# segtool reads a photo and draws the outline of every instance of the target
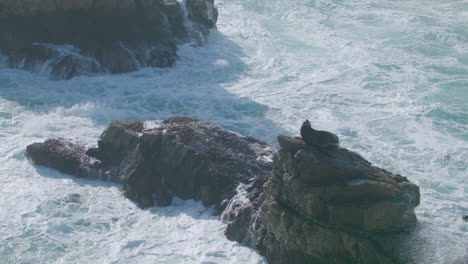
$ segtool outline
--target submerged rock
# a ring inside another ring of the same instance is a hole
[[[374,166],[357,154],[340,147],[324,149],[305,144],[302,139],[279,136],[280,150],[274,159],[273,172],[264,186],[264,192],[259,197],[239,206],[230,213],[230,220],[226,232],[227,237],[256,248],[267,257],[270,264],[285,263],[398,263],[395,245],[390,242],[393,238],[393,234],[407,229],[417,222],[414,209],[419,203],[420,196],[418,187],[402,176],[393,174]]]
[[[55,79],[69,79],[78,75],[108,72],[113,73],[120,73],[134,71],[144,67],[170,67],[176,60],[177,44],[192,41],[195,37],[197,43],[201,43],[215,25],[217,18],[217,11],[212,0],[187,0],[181,3],[175,0],[103,0],[85,1],[81,0],[37,1],[15,0],[0,0],[0,51],[8,55],[8,62],[11,67],[39,72],[48,71]]]
[[[123,184],[125,196],[135,201],[142,207],[157,205],[169,205],[174,195],[184,199],[200,200],[206,205],[215,205],[220,213],[235,193],[236,187],[241,183],[247,184],[259,175],[267,175],[271,170],[271,159],[275,150],[263,141],[240,135],[222,128],[214,124],[185,117],[175,117],[162,121],[113,121],[103,133],[98,143],[98,148],[85,149],[64,140],[49,140],[43,143],[36,143],[27,147],[26,155],[35,162],[79,177],[108,179]]]

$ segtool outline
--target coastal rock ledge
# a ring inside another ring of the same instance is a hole
[[[372,165],[358,154],[339,147],[321,149],[305,144],[302,139],[283,136],[277,137],[281,148],[278,152],[265,142],[229,131],[212,123],[184,117],[175,117],[162,121],[113,121],[103,133],[96,148],[86,148],[63,139],[53,139],[27,146],[26,156],[37,164],[49,167],[80,177],[115,181],[122,184],[125,196],[133,200],[143,207],[170,205],[173,197],[200,200],[207,206],[214,205],[216,214],[228,223],[225,233],[228,238],[254,248],[267,258],[269,264],[344,263],[402,263],[398,233],[410,231],[417,221],[414,211],[420,200],[419,188],[405,177],[393,174]]]
[[[218,14],[213,0],[126,0],[43,0],[39,1],[21,0],[0,0],[0,51],[8,56],[8,63],[10,67],[39,72],[45,72],[55,79],[69,79],[79,75],[90,75],[98,73],[121,73],[134,71],[144,67],[171,67],[177,58],[177,45],[190,42],[200,45],[215,26]]]

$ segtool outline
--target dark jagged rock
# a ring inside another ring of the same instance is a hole
[[[238,188],[238,192],[229,203],[222,216],[223,220],[228,223],[225,233],[226,237],[231,240],[236,241],[254,248],[258,250],[260,254],[265,255],[266,249],[264,246],[264,238],[266,234],[266,230],[265,225],[261,216],[259,208],[263,203],[265,199],[264,190],[263,186],[267,181],[269,177],[259,177],[247,186],[239,186],[245,188]]]
[[[170,67],[176,60],[177,44],[191,41],[193,36],[207,36],[210,30],[214,28],[217,18],[217,12],[213,5],[213,0],[188,0],[185,8],[175,0],[51,0],[37,1],[15,0],[0,0],[0,51],[8,55],[8,62],[11,67],[33,71],[48,71],[55,79],[69,79],[75,76],[107,72],[112,73],[120,73],[134,71],[144,67]],[[198,44],[202,40],[196,40]]]
[[[78,177],[99,177],[100,169],[100,165],[99,161],[95,161],[86,154],[86,149],[83,147],[72,143],[64,139],[51,139],[46,141],[43,143],[35,143],[27,146],[26,152],[26,156],[37,164],[56,169],[62,172],[74,175]]]
[[[214,27],[216,23],[218,17],[218,13],[214,7],[214,0],[185,0],[188,8],[188,14],[190,19],[197,22],[195,25],[199,31],[203,33],[205,36],[208,35],[210,29]]]
[[[214,124],[185,117],[175,117],[162,121],[113,121],[103,133],[97,147],[87,149],[62,139],[33,144],[27,147],[26,155],[35,162],[79,177],[107,179],[123,184],[125,196],[135,201],[142,207],[155,205],[165,206],[171,203],[173,196],[189,199],[201,200],[206,205],[215,205],[217,213],[228,223],[225,233],[228,238],[257,249],[272,264],[293,264],[326,263],[334,264],[401,263],[400,249],[401,239],[398,233],[410,230],[417,220],[413,209],[419,204],[419,188],[405,177],[393,174],[376,167],[357,154],[340,147],[327,148],[306,144],[302,139],[278,136],[281,149],[277,152],[265,142],[228,131]]]
[[[175,117],[164,121],[113,121],[103,133],[98,143],[98,148],[86,149],[63,140],[49,140],[43,143],[36,143],[27,147],[26,155],[38,164],[58,169],[63,172],[82,177],[105,178],[123,184],[126,197],[130,198],[143,207],[156,205],[169,205],[174,195],[184,199],[200,200],[206,205],[215,205],[220,213],[235,193],[236,187],[241,183],[247,184],[253,181],[257,176],[270,174],[271,168],[271,159],[275,150],[265,142],[249,137],[245,137],[224,129],[212,123],[196,120],[185,117]],[[91,160],[95,160],[94,171],[89,170]]]
[[[398,263],[398,250],[392,241],[394,234],[407,229],[417,222],[414,209],[419,203],[419,188],[404,177],[392,174],[382,169],[373,166],[359,155],[342,148],[330,148],[326,150],[306,144],[302,139],[279,136],[280,151],[275,155],[272,175],[265,184],[263,193],[256,198],[237,205],[230,213],[226,234],[228,238],[256,248],[267,257],[270,264],[299,263]]]

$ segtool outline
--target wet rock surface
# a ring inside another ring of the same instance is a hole
[[[230,219],[226,232],[228,238],[256,248],[267,257],[270,264],[281,263],[399,263],[398,246],[393,242],[397,233],[409,230],[417,221],[414,211],[420,200],[419,188],[402,176],[393,174],[374,166],[357,154],[343,148],[335,147],[321,149],[305,144],[302,139],[279,136],[278,140],[281,148],[274,159],[273,172],[264,186],[264,191],[261,195],[235,207],[230,214]]]
[[[125,196],[133,200],[143,207],[170,205],[173,197],[200,200],[206,205],[215,205],[215,211],[228,224],[225,233],[228,238],[254,248],[267,258],[269,264],[343,263],[404,263],[400,250],[403,238],[399,234],[410,232],[417,220],[413,209],[420,203],[419,188],[405,177],[391,173],[374,166],[359,155],[346,149],[334,146],[324,148],[306,144],[301,138],[278,136],[280,148],[278,152],[263,141],[240,135],[222,128],[212,123],[184,117],[175,117],[161,121],[113,121],[102,134],[97,147],[88,149],[62,139],[50,140],[28,146],[25,154],[37,164],[53,168],[79,177],[111,180],[122,184]]]
[[[89,177],[94,172],[99,172],[99,163],[92,164],[92,158],[86,155],[86,148],[63,139],[51,139],[41,143],[35,143],[28,146],[27,147],[26,151],[28,158],[32,159],[36,164],[56,169],[62,172],[74,175],[78,177]]]
[[[262,141],[249,137],[242,136],[211,123],[183,117],[176,117],[162,121],[113,121],[103,133],[97,147],[86,149],[65,140],[48,140],[43,143],[36,143],[27,147],[26,155],[37,164],[47,166],[79,177],[104,179],[122,183],[125,196],[133,200],[143,207],[158,205],[164,206],[170,204],[174,195],[184,199],[200,200],[206,205],[216,205],[217,212],[221,212],[235,193],[236,187],[241,183],[247,184],[253,181],[257,176],[270,174],[271,168],[271,159],[275,151],[272,147]]]
[[[177,44],[195,41],[200,44],[214,27],[217,19],[217,11],[212,0],[188,0],[182,4],[175,0],[147,0],[143,1],[133,0],[96,0],[92,1],[70,0],[48,1],[0,0],[0,51],[8,55],[8,64],[12,67],[39,72],[47,71],[54,79],[69,79],[79,75],[87,75],[99,73],[123,73],[137,70],[144,67],[171,67],[177,58]]]

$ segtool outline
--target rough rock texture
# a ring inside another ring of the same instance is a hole
[[[214,4],[214,0],[185,0],[188,8],[188,15],[190,19],[196,22],[195,27],[206,35],[208,33],[207,29],[209,29],[215,26],[217,20],[218,14],[217,9],[213,8]]]
[[[224,129],[212,123],[192,119],[185,117],[176,117],[163,121],[113,121],[102,134],[97,148],[86,149],[64,140],[49,140],[43,143],[36,143],[27,147],[26,155],[36,163],[57,169],[63,172],[82,177],[106,179],[122,183],[124,187],[125,196],[135,201],[143,207],[158,205],[169,205],[174,195],[184,199],[200,200],[206,205],[215,205],[220,213],[235,193],[236,187],[241,183],[247,184],[258,176],[270,174],[271,168],[271,159],[274,153],[273,148],[264,142],[250,137],[245,137]]]
[[[86,155],[86,149],[83,147],[62,139],[53,139],[45,141],[44,143],[35,143],[27,146],[26,154],[37,164],[56,169],[62,172],[74,175],[78,177],[89,177],[92,175],[94,177],[98,176],[100,166],[98,162],[92,162],[93,159]]]
[[[215,205],[223,220],[229,222],[225,232],[228,238],[257,249],[272,264],[296,264],[325,263],[330,264],[405,263],[400,247],[404,238],[399,233],[410,230],[417,220],[413,209],[419,204],[419,188],[405,177],[393,174],[376,167],[357,154],[337,146],[321,147],[306,144],[302,139],[278,136],[281,149],[277,152],[265,142],[231,132],[211,123],[183,117],[175,117],[162,121],[113,121],[103,133],[96,148],[85,148],[62,139],[33,144],[27,147],[26,155],[36,163],[80,177],[112,180],[123,184],[125,195],[143,207],[155,205],[169,205],[174,195],[187,199],[201,200],[206,205]]]
[[[256,248],[267,257],[270,264],[281,263],[399,263],[397,249],[392,242],[394,232],[403,231],[415,224],[416,220],[414,209],[419,203],[419,188],[402,176],[393,174],[374,166],[357,154],[342,148],[334,147],[322,150],[304,143],[302,139],[279,136],[278,139],[281,149],[274,158],[273,173],[264,186],[264,192],[256,198],[250,197],[250,201],[238,206],[230,212],[230,221],[226,231],[227,237]]]
[[[78,75],[103,72],[120,73],[133,71],[143,67],[170,67],[177,57],[177,44],[190,41],[194,38],[204,38],[215,25],[217,18],[217,11],[212,0],[187,0],[183,6],[177,0],[44,0],[40,1],[20,0],[0,0],[0,51],[8,55],[8,62],[11,67],[34,71],[48,71],[55,79],[68,79]],[[197,39],[197,44],[204,41]]]

